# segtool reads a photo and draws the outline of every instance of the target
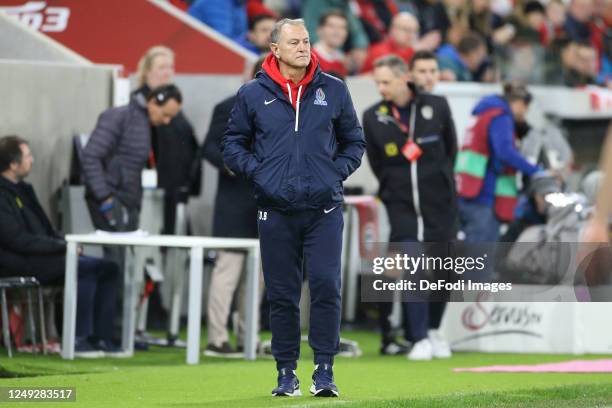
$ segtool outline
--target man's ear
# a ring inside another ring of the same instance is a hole
[[[274,56],[278,57],[278,45],[275,43],[270,43],[270,49],[273,55],[276,55]]]

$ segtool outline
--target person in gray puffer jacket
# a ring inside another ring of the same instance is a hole
[[[145,169],[151,150],[151,127],[167,124],[177,115],[181,108],[182,98],[179,88],[173,85],[164,85],[151,91],[146,98],[141,94],[135,95],[128,105],[109,109],[101,113],[96,126],[83,152],[81,165],[86,188],[86,199],[94,226],[98,229],[109,231],[123,231],[136,229],[138,225],[138,214],[141,206],[142,190],[141,172]]]

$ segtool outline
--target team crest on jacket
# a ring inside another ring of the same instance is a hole
[[[316,89],[314,105],[327,106],[327,101],[325,101],[325,95],[324,91],[320,88]]]

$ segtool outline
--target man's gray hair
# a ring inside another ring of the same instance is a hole
[[[287,25],[302,26],[306,29],[305,23],[303,19],[291,19],[285,18],[276,22],[270,36],[271,43],[277,44],[279,40],[281,31],[284,26]]]
[[[394,73],[394,74],[398,76],[404,74],[408,72],[408,67],[406,63],[399,57],[395,55],[389,55],[378,58],[374,62],[374,67],[376,68],[383,67],[387,67],[391,69]]]

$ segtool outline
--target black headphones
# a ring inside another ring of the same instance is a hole
[[[179,88],[172,84],[160,86],[150,91],[147,97],[147,101],[155,100],[155,103],[159,106],[163,106],[168,100],[173,99],[180,104],[182,103],[182,95]]]

